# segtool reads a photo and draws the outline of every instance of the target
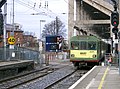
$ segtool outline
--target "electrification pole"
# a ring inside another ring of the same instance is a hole
[[[58,17],[56,17],[56,35],[58,36],[59,27],[58,24]]]
[[[0,19],[2,22],[1,23],[3,23],[3,24],[1,24],[2,25],[2,28],[0,27],[1,29],[0,30],[1,30],[1,33],[3,33],[1,34],[3,39],[3,45],[4,45],[4,60],[6,60],[6,15],[7,15],[7,3],[6,2],[7,2],[7,0],[0,0],[0,11],[3,5],[4,5],[4,15],[1,14],[1,16],[4,17]],[[5,4],[5,5],[4,4]],[[1,11],[2,12],[2,11]]]
[[[4,6],[4,14],[3,18],[4,20],[4,33],[3,31],[4,35],[4,58],[6,61],[6,28],[7,16],[7,1]]]

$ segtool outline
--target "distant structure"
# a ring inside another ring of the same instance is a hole
[[[37,37],[33,37],[35,36],[28,34],[30,35],[24,34],[24,31],[20,29],[23,27],[19,24],[17,23],[15,23],[14,37],[16,39],[15,44],[15,46],[22,47],[27,47],[32,48],[37,47],[37,49],[39,45],[38,42]],[[9,24],[7,24],[6,27],[6,39],[7,41],[10,36],[11,36],[11,32],[13,31],[13,25]],[[0,42],[0,47],[3,47],[3,42],[4,41]],[[8,40],[7,42],[6,41],[7,46],[9,46]]]
[[[77,35],[85,35],[85,32],[87,32],[86,36],[87,35],[95,35],[101,37],[105,39],[110,39],[111,35],[112,36],[110,20],[111,13],[114,9],[112,4],[111,4],[112,2],[105,0],[67,0],[69,1],[68,4],[69,2],[68,10],[69,8],[68,13],[69,13],[68,16],[68,40],[73,36],[76,34]]]

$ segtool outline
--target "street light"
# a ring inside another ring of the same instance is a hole
[[[45,22],[45,20],[40,20],[40,40],[41,38],[41,22]]]
[[[42,66],[43,61],[42,57],[41,59],[43,47],[42,47],[41,34],[41,22],[45,22],[45,20],[40,20],[40,31],[39,44],[39,48],[40,56],[39,54],[40,58],[39,61],[40,59],[40,63]]]
[[[41,22],[45,22],[45,20],[40,20],[40,31],[39,44],[39,51],[42,51],[42,47],[41,34]]]
[[[41,22],[45,22],[45,20],[40,20],[40,31],[39,44],[39,50],[40,54],[41,54],[43,50],[41,37]],[[40,59],[41,63],[43,63],[42,58],[41,61]]]

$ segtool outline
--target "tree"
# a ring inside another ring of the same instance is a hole
[[[66,31],[65,26],[61,20],[60,20],[57,16],[55,20],[50,22],[51,23],[45,24],[44,29],[42,32],[42,38],[45,38],[46,36],[53,35],[58,35],[64,37],[62,38],[66,38]]]

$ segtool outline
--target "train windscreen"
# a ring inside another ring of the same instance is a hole
[[[83,41],[79,42],[80,46],[79,44],[79,49],[82,50],[87,50],[87,42]]]
[[[71,49],[74,50],[78,50],[79,48],[79,42],[75,41],[72,41],[71,44]]]
[[[94,41],[87,41],[89,42],[83,41],[79,41],[81,42],[76,41],[72,41],[71,44],[71,49],[74,50],[96,50],[97,46],[96,48],[96,42]]]
[[[96,42],[92,41],[89,41],[88,44],[88,50],[96,50]]]

